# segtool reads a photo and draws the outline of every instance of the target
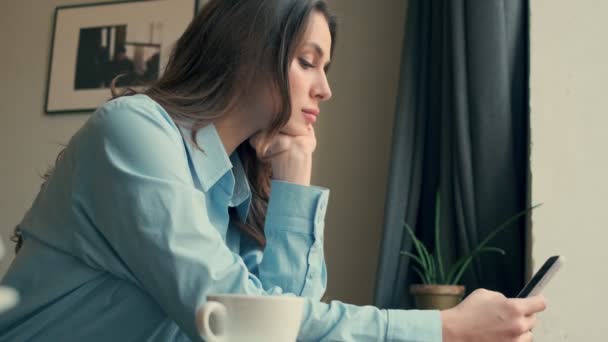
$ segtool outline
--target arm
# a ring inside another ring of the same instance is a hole
[[[312,154],[316,147],[316,138],[313,126],[309,126],[306,131],[298,132],[303,135],[292,135],[282,131],[275,136],[269,138],[260,133],[250,137],[249,142],[260,158],[270,161],[272,168],[272,178],[271,191],[264,230],[267,240],[266,248],[263,252],[258,248],[249,244],[244,247],[241,254],[252,272],[256,272],[266,284],[279,286],[287,290],[319,301],[326,290],[327,276],[323,246],[325,212],[330,190],[310,185],[312,166]]]
[[[265,232],[267,243],[264,252],[248,239],[243,238],[241,254],[250,271],[258,276],[266,287],[278,286],[287,291],[319,301],[326,290],[327,276],[323,247],[323,232],[325,215],[329,194],[329,190],[320,187],[308,186],[273,180],[271,187],[271,194],[266,217]]]
[[[91,261],[98,257],[101,263],[109,254],[119,261],[108,271],[133,282],[149,294],[192,340],[200,341],[195,322],[195,314],[208,293],[238,293],[256,295],[288,295],[279,286],[265,287],[257,276],[249,272],[241,257],[232,253],[227,247],[206,212],[205,196],[194,187],[188,170],[180,135],[170,119],[153,107],[130,106],[125,100],[107,104],[87,125],[81,133],[81,144],[75,182],[79,190],[74,207],[80,216],[91,222],[92,235],[102,236],[107,252],[88,256]],[[344,340],[369,341],[440,341],[441,329],[438,312],[422,313],[380,310],[373,307],[359,307],[336,302],[326,304],[307,299],[299,339],[305,341]]]
[[[525,298],[507,298],[500,293],[481,289],[477,289],[468,296],[465,300],[455,307],[441,312],[444,342],[487,341],[498,341],[511,342],[532,341],[533,336],[531,332],[536,324],[536,313],[544,310],[546,306],[545,299],[541,296]]]

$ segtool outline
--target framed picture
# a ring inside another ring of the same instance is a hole
[[[194,17],[198,7],[198,0],[132,0],[126,1],[57,7],[55,11],[52,44],[49,65],[45,106],[45,112],[51,114],[89,111],[93,110],[110,98],[110,85],[116,75],[124,75],[117,80],[117,87],[137,87],[147,82],[157,79],[164,69],[174,43],[181,35]]]

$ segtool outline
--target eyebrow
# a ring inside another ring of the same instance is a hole
[[[313,42],[308,42],[304,44],[304,47],[309,46],[313,47],[320,57],[322,57],[324,56],[324,52],[322,48],[317,43]],[[327,69],[331,65],[331,61],[328,61],[325,66]]]

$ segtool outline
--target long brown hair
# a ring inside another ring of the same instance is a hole
[[[196,131],[233,109],[240,97],[260,78],[269,81],[273,89],[277,89],[280,105],[264,135],[267,141],[277,134],[288,121],[291,113],[291,100],[289,91],[288,70],[307,25],[311,12],[316,11],[324,15],[328,23],[332,40],[330,54],[334,49],[336,34],[336,17],[330,13],[325,0],[210,0],[198,14],[175,44],[162,76],[148,85],[143,92],[162,106],[177,124],[191,123],[192,140],[196,142]],[[231,221],[245,234],[264,247],[266,242],[263,230],[270,191],[271,167],[268,161],[258,158],[254,149],[245,140],[236,150],[243,164],[252,192],[251,206],[246,222],[239,221],[234,208],[230,208]],[[113,98],[136,94],[135,90],[129,88],[121,92],[116,92],[115,79],[111,88]],[[17,226],[14,236],[20,245],[20,233]]]

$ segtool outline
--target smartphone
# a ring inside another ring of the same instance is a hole
[[[563,265],[564,261],[565,260],[563,256],[558,255],[550,257],[534,275],[517,296],[517,298],[524,298],[540,294],[546,285]]]

